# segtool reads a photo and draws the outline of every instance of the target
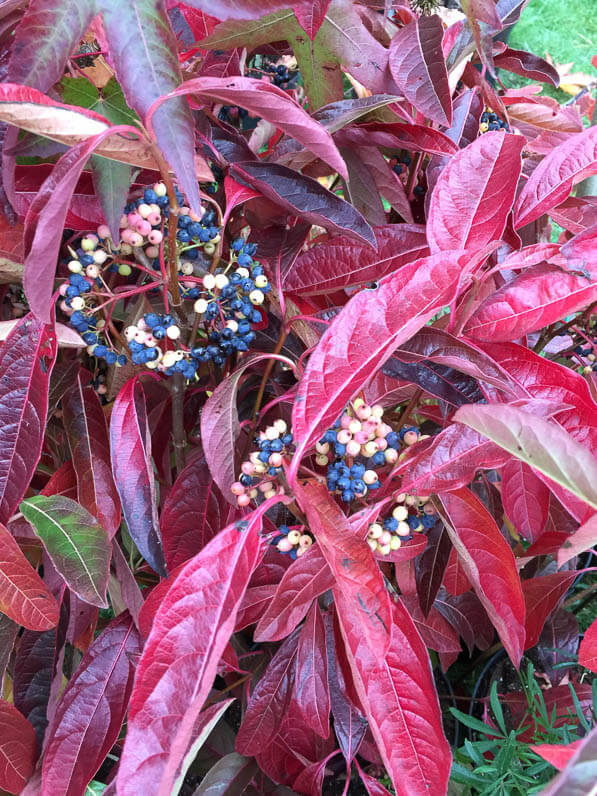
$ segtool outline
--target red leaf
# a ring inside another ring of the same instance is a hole
[[[354,396],[391,355],[395,347],[408,339],[434,315],[439,308],[449,303],[457,287],[463,260],[466,256],[463,252],[452,252],[429,257],[407,264],[385,280],[377,289],[361,291],[353,297],[331,323],[311,357],[300,383],[293,409],[292,425],[297,447],[289,477],[293,480],[303,454],[335,421],[350,398]]]
[[[274,583],[255,586],[249,586],[246,591],[237,615],[237,621],[235,627],[235,632],[241,630],[250,625],[258,622],[269,605],[273,597],[277,587]]]
[[[571,137],[557,147],[541,161],[518,196],[514,213],[514,225],[517,229],[530,223],[562,202],[568,197],[574,185],[581,180],[597,172],[597,127],[590,128]]]
[[[403,594],[401,600],[411,617],[423,641],[427,647],[439,653],[461,653],[461,645],[457,634],[451,625],[436,608],[431,607],[426,617],[422,612],[417,597],[413,595]]]
[[[120,526],[121,514],[120,503],[111,469],[109,440],[106,420],[98,395],[92,386],[84,387],[79,377],[74,388],[68,391],[63,401],[64,421],[75,471],[77,475],[77,498],[79,503],[97,518],[111,539]]]
[[[411,104],[423,115],[443,126],[450,126],[452,119],[451,96],[447,72],[442,50],[443,27],[440,17],[434,14],[430,16],[422,15],[400,29],[392,38],[389,54],[389,65],[391,73],[400,90]]]
[[[471,656],[475,646],[482,650],[488,649],[494,638],[494,631],[488,616],[480,601],[472,591],[467,591],[457,596],[446,596],[437,598],[434,605],[437,609],[459,634],[465,643]],[[467,589],[471,585],[467,583]]]
[[[56,337],[52,328],[27,315],[14,328],[0,349],[0,522],[6,523],[15,511],[30,483],[41,454],[47,414],[49,381],[56,355],[57,345]]]
[[[142,792],[151,792],[161,796],[169,795],[193,737],[193,728],[211,688],[221,656],[234,629],[237,611],[252,573],[260,557],[262,547],[258,532],[263,514],[273,503],[267,500],[244,522],[229,526],[208,543],[199,554],[185,564],[159,606],[139,663],[130,705],[127,734],[119,766],[118,793],[136,795]]]
[[[240,517],[240,513],[234,510],[224,498],[213,480],[203,454],[194,458],[180,473],[169,492],[160,515],[160,524],[166,560],[169,570],[173,570],[196,554],[224,527],[231,521]]]
[[[461,562],[455,549],[453,547],[450,554],[449,562],[444,577],[444,585],[450,595],[457,596],[463,595],[471,589],[471,585],[463,570]]]
[[[361,770],[359,770],[359,775],[366,789],[369,796],[391,796],[390,792],[374,777],[366,774]]]
[[[364,146],[375,146],[391,150],[398,150],[405,149],[415,152],[422,152],[444,156],[450,156],[458,152],[458,147],[446,134],[424,125],[395,123],[385,124],[373,122],[373,123],[362,124],[341,130],[335,135],[335,139],[339,146],[347,146],[357,148]]]
[[[523,653],[525,604],[513,553],[487,509],[467,488],[443,494],[440,499],[446,515],[448,532],[457,551],[464,570],[496,629],[512,662],[517,668]]]
[[[37,573],[25,557],[16,541],[7,529],[0,523],[0,610],[18,624],[35,631],[47,630],[57,625],[59,616],[58,604]]]
[[[11,703],[0,699],[0,787],[14,794],[20,794],[34,770],[37,757],[37,740],[33,727]]]
[[[134,668],[131,660],[140,650],[138,636],[129,616],[123,615],[113,621],[91,645],[62,695],[49,731],[42,769],[42,787],[44,793],[60,793],[71,796],[82,793],[101,765],[118,737],[127,708],[133,684]]]
[[[330,134],[324,126],[314,120],[290,95],[267,80],[260,80],[247,77],[232,77],[218,78],[200,77],[189,80],[154,102],[148,116],[148,121],[159,108],[166,102],[166,108],[161,110],[168,110],[172,98],[193,94],[205,101],[220,102],[245,108],[253,115],[262,118],[292,137],[329,165],[331,169],[347,179],[348,175],[346,166]]]
[[[76,474],[73,467],[72,461],[70,459],[54,472],[44,487],[39,493],[44,496],[57,495],[68,497],[74,500],[77,500],[77,491]]]
[[[165,577],[166,571],[157,513],[154,475],[151,460],[151,445],[144,392],[136,375],[122,387],[114,403],[110,423],[110,439],[112,470],[121,501],[124,515],[130,534],[142,555],[157,573]]]
[[[415,570],[418,601],[423,615],[427,616],[430,611],[442,582],[449,559],[452,547],[448,534],[441,522],[437,522],[427,533],[428,543],[422,554],[415,559]]]
[[[513,49],[507,47],[502,53],[494,56],[494,63],[497,68],[504,69],[532,80],[536,80],[541,82],[550,83],[557,88],[560,83],[560,79],[557,69],[544,59],[525,51]]]
[[[568,273],[556,266],[541,264],[529,268],[485,299],[468,320],[462,332],[474,339],[492,341],[507,341],[516,339],[542,328],[593,303],[597,298],[597,289],[589,274]]]
[[[504,511],[518,532],[527,539],[532,542],[536,541],[544,531],[548,519],[550,491],[547,487],[528,465],[513,458],[504,467],[502,471],[502,485],[501,492]]]
[[[294,561],[284,574],[265,612],[254,631],[255,641],[275,641],[283,639],[294,629],[307,613],[313,600],[332,586],[334,582],[333,576],[322,552],[320,545],[316,544],[310,547],[304,555]]]
[[[597,620],[595,620],[586,631],[583,638],[580,643],[578,655],[579,664],[597,673]]]
[[[314,247],[299,256],[284,278],[282,285],[285,292],[301,295],[315,295],[326,294],[331,291],[382,279],[407,263],[426,255],[428,251],[424,228],[417,225],[393,224],[374,228],[377,251],[366,245],[345,237],[337,236]]]
[[[364,615],[347,603],[338,604],[338,614],[356,685],[374,737],[387,771],[397,792],[412,794],[444,793],[447,789],[451,760],[450,750],[443,733],[439,704],[435,689],[427,651],[410,616],[400,600],[392,608],[391,642],[385,658],[381,656],[379,649],[370,647],[368,636],[363,627]]]
[[[221,21],[233,19],[255,20],[280,9],[286,9],[292,6],[293,10],[305,14],[313,4],[313,0],[294,0],[290,3],[286,0],[185,0],[185,5],[204,11]]]
[[[483,435],[471,429],[465,430],[456,424],[452,424],[433,437],[416,446],[411,455],[406,457],[392,473],[393,477],[403,475],[401,489],[410,493],[424,495],[443,492],[468,485],[473,479],[476,472],[480,469],[493,469],[504,465],[511,457],[497,445],[491,442]]]
[[[236,738],[235,748],[237,752],[246,755],[253,755],[266,748],[277,734],[288,707],[295,678],[296,661],[299,630],[297,629],[289,636],[279,648],[253,691]]]
[[[597,779],[597,729],[593,728],[584,738],[579,741],[574,753],[562,771],[556,778],[551,780],[549,784],[543,791],[544,796],[593,796]]]
[[[328,668],[326,648],[325,628],[319,605],[315,602],[311,608],[299,636],[293,697],[307,724],[318,734],[327,739],[330,732],[329,718],[330,706],[330,696],[328,682]]]
[[[524,648],[528,649],[536,645],[544,625],[549,616],[559,604],[578,575],[576,571],[554,573],[522,581],[522,586],[526,607],[526,615],[525,624],[526,636]]]
[[[325,486],[308,481],[305,487],[295,484],[295,493],[334,577],[333,591],[339,614],[343,606],[358,618],[362,626],[361,631],[371,650],[383,656],[390,642],[391,617],[390,600],[383,579],[369,547],[363,539],[356,536],[344,514],[333,500]]]
[[[575,556],[592,548],[597,544],[597,514],[593,514],[590,518],[571,534],[564,537],[563,542],[557,553],[557,561],[558,567],[561,567],[567,562]]]
[[[582,738],[565,745],[544,743],[540,744],[530,745],[530,749],[540,756],[556,768],[561,771],[565,768],[582,742]]]
[[[330,4],[331,0],[311,0],[311,2],[306,2],[302,3],[296,2],[293,3],[293,9],[296,17],[299,23],[311,40],[313,40],[325,18],[327,10]]]
[[[429,207],[427,231],[430,250],[434,252],[469,247],[479,251],[491,242],[500,239],[505,228],[507,218],[512,206],[521,169],[521,153],[524,141],[523,137],[497,132],[490,132],[480,137],[455,155],[441,173],[434,188]]]

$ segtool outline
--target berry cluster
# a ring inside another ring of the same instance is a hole
[[[284,493],[284,487],[277,483],[277,478],[283,471],[282,465],[284,456],[289,456],[293,438],[284,420],[278,419],[270,426],[261,432],[257,441],[258,451],[253,451],[247,461],[243,462],[241,467],[242,473],[238,481],[232,484],[231,491],[237,498],[237,504],[241,507],[247,506],[251,500],[256,500],[260,492],[265,499]]]
[[[302,556],[313,543],[313,537],[304,531],[304,526],[299,526],[291,528],[287,525],[282,525],[278,528],[280,533],[273,538],[271,543],[281,552],[289,554],[292,559]]]
[[[257,247],[238,238],[231,242],[229,259],[225,266],[206,273],[205,256],[212,258],[220,241],[220,230],[215,224],[214,210],[203,208],[200,217],[183,204],[184,198],[176,188],[177,203],[177,259],[182,298],[194,301],[193,309],[197,315],[196,332],[188,347],[181,344],[181,330],[171,315],[149,312],[136,324],[123,330],[132,362],[171,375],[180,371],[187,379],[193,379],[201,363],[211,362],[220,367],[232,353],[247,351],[256,336],[251,326],[263,320],[259,309],[271,287],[261,265],[252,259]],[[112,293],[105,279],[111,272],[127,278],[136,267],[142,273],[135,277],[135,286],[158,281],[153,271],[163,271],[164,249],[168,245],[169,200],[166,187],[162,182],[144,190],[143,196],[127,204],[120,223],[120,240],[115,244],[106,225],[99,226],[97,233],[84,236],[68,264],[69,278],[60,288],[61,308],[70,318],[70,323],[83,337],[88,346],[88,353],[113,365],[124,365],[128,358],[125,353],[115,350],[106,333],[106,318],[112,321],[112,310],[106,316],[105,307],[119,299],[119,293]],[[157,284],[148,293],[159,291]],[[201,252],[203,262],[197,262]]]
[[[416,497],[402,492],[396,498],[396,504],[391,513],[383,521],[370,524],[367,537],[367,541],[372,551],[385,555],[400,548],[402,543],[411,539],[413,533],[419,533],[431,529],[437,520],[437,516],[428,497]]]
[[[284,89],[291,89],[296,86],[298,75],[298,71],[290,71],[288,67],[284,64],[266,64],[263,68],[274,75],[273,80],[274,85]]]
[[[479,128],[481,133],[484,133],[488,131],[496,131],[501,129],[510,130],[509,126],[507,122],[499,118],[497,114],[488,109],[482,113]]]
[[[383,421],[384,408],[379,405],[368,406],[363,399],[357,398],[347,409],[336,423],[316,445],[316,463],[321,466],[327,466],[327,482],[330,492],[339,494],[343,502],[350,503],[356,498],[363,498],[368,491],[377,489],[380,485],[377,469],[393,464],[398,460],[401,444],[412,445],[421,438],[416,427],[405,427],[398,433]]]

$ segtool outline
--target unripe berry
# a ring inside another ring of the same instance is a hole
[[[392,429],[389,425],[384,423],[380,423],[376,428],[375,432],[377,437],[385,438],[392,430]]]
[[[371,413],[373,417],[374,418],[381,419],[383,415],[384,411],[384,409],[380,404],[376,404],[371,407]]]
[[[394,535],[391,540],[390,543],[391,550],[397,550],[399,549],[401,545],[401,541],[399,537]]]
[[[147,216],[147,221],[153,226],[160,224],[161,220],[161,213],[158,211],[152,211],[148,217]],[[158,230],[154,230],[154,232],[159,232]],[[151,242],[156,242],[155,240]],[[161,236],[161,231],[160,234]]]
[[[226,328],[231,329],[235,334],[238,330],[238,322],[233,319],[230,319],[226,324]]]
[[[291,530],[287,535],[288,540],[294,545],[299,543],[300,537],[301,537],[301,533],[299,531],[295,530]]]
[[[350,434],[355,434],[360,431],[361,431],[361,422],[358,420],[354,419],[352,420],[351,420],[348,426],[348,430],[352,433]]]
[[[395,507],[392,513],[392,515],[395,519],[399,521],[405,521],[408,515],[408,510],[404,505],[400,505]]]
[[[98,227],[97,231],[97,235],[102,239],[107,239],[111,237],[110,232],[110,230],[108,226],[104,224],[103,224]]]
[[[221,289],[225,287],[229,284],[229,278],[224,274],[220,273],[215,275],[215,284],[216,288]]]
[[[80,296],[76,296],[71,299],[71,308],[76,311],[77,310],[82,310],[85,305],[84,299]]]
[[[434,507],[432,503],[429,502],[424,505],[422,511],[426,514],[430,515],[435,513],[435,511]]]
[[[264,492],[266,492],[272,489],[273,485],[271,482],[267,481],[262,483],[258,486],[259,491]]]
[[[347,429],[341,429],[337,434],[337,440],[340,444],[345,445],[350,441],[351,441],[352,437],[350,433]]]
[[[249,505],[250,503],[250,499],[248,495],[244,494],[243,495],[239,495],[237,498],[237,503],[239,507],[245,507]]]
[[[233,495],[239,495],[244,494],[245,490],[244,486],[239,482],[234,482],[231,486],[231,491]]]
[[[370,525],[368,534],[372,539],[377,539],[382,536],[383,531],[383,527],[378,523],[373,523],[375,524]]]
[[[249,475],[253,475],[253,474],[255,470],[254,465],[250,462],[246,461],[244,462],[243,462],[241,466],[241,470],[244,474]]]
[[[214,244],[215,243],[209,242],[203,246],[203,250],[205,254],[209,256],[213,255],[216,249],[216,248]]]
[[[320,442],[316,443],[315,448],[316,452],[320,454],[326,454],[329,452],[330,448],[329,443],[318,443]]]
[[[130,255],[132,252],[132,246],[127,242],[125,242],[120,245],[120,253],[125,256]]]
[[[152,230],[152,226],[149,221],[144,219],[141,219],[135,224],[135,228],[140,235],[147,236]]]
[[[250,274],[249,270],[243,267],[240,267],[236,269],[236,273],[243,278],[247,278],[251,275]]]
[[[127,277],[131,275],[132,271],[131,266],[127,264],[120,264],[118,267],[118,271],[119,275]]]
[[[203,314],[207,311],[208,302],[204,299],[200,298],[195,301],[194,305],[194,309],[195,313],[199,314]]]
[[[253,488],[249,490],[248,495],[251,500],[255,500],[258,496],[258,490],[254,488]]]
[[[255,278],[255,284],[258,289],[260,289],[267,286],[268,284],[268,280],[266,276],[264,275],[260,275]]]
[[[411,495],[407,495],[405,498],[405,502],[407,506],[414,506],[416,502],[416,498],[415,497]]]
[[[179,327],[175,325],[171,325],[166,331],[166,334],[169,339],[174,340],[178,339],[181,335],[181,331]]]
[[[145,344],[146,338],[146,332],[145,332],[141,329],[137,327],[134,336],[135,343],[136,342],[141,344]]]
[[[377,445],[375,441],[369,441],[363,448],[363,455],[367,457],[373,456],[378,450]]]
[[[362,477],[362,479],[365,483],[369,485],[378,482],[378,476],[376,472],[372,470],[366,470]]]
[[[383,437],[377,437],[374,441],[374,442],[377,446],[378,450],[383,451],[388,447],[388,445],[387,440]]]
[[[390,544],[392,538],[392,534],[388,531],[383,531],[379,539],[379,544],[384,545],[386,545]]]
[[[213,290],[216,284],[216,280],[214,275],[208,272],[203,278],[203,283],[204,287],[208,290]]]
[[[165,184],[160,182],[154,185],[153,188],[154,191],[158,197],[166,196],[167,194],[167,189]]]
[[[94,263],[97,265],[102,265],[107,261],[108,257],[107,253],[102,249],[97,249],[93,255]]]
[[[343,429],[348,429],[349,426],[351,422],[352,418],[348,413],[344,413],[340,419],[340,427]]]
[[[265,438],[271,441],[275,439],[278,439],[280,435],[280,431],[274,425],[266,428],[264,434],[265,432]]]
[[[68,270],[73,273],[81,273],[83,269],[83,267],[81,263],[77,260],[71,260],[68,264]]]
[[[313,543],[313,539],[308,535],[307,534],[303,534],[302,536],[301,534],[299,541],[299,545],[304,548],[310,547]]]
[[[354,440],[350,440],[347,444],[346,449],[347,454],[352,457],[358,456],[360,452],[361,446],[359,443]]]
[[[193,274],[194,272],[194,267],[192,263],[188,262],[183,262],[180,269],[183,275],[189,276]]]
[[[137,232],[133,232],[130,236],[128,241],[133,248],[140,247],[143,243],[143,239],[142,235]]]
[[[137,212],[143,219],[147,219],[152,212],[151,208],[147,203],[143,203],[137,206]]]
[[[125,328],[124,333],[126,340],[129,341],[135,338],[135,334],[136,335],[138,330],[136,326],[132,325]]]
[[[378,546],[379,552],[382,555],[388,555],[391,551],[391,547],[390,543],[385,545]]]
[[[249,292],[249,298],[250,302],[254,305],[261,305],[264,301],[265,297],[262,291],[257,289]]]
[[[273,424],[275,428],[279,431],[280,434],[285,434],[288,428],[287,424],[283,419],[279,418],[280,419],[275,420]]]
[[[367,420],[371,417],[371,409],[368,405],[364,405],[355,410],[358,418],[362,421]]]
[[[94,279],[98,277],[100,271],[99,270],[98,266],[94,264],[95,265],[90,265],[86,267],[85,272],[87,277]]]
[[[398,525],[396,532],[399,536],[410,536],[410,527],[407,522],[401,521]]]
[[[284,552],[289,552],[293,547],[293,545],[286,536],[278,542],[276,546],[279,551]]]
[[[59,293],[63,298],[66,294],[67,289],[68,290],[69,285],[68,283],[64,283],[60,285],[59,289]],[[66,303],[65,306],[67,306]]]
[[[275,452],[270,455],[269,460],[269,464],[273,467],[279,467],[282,465],[283,457],[279,452]]]
[[[377,542],[376,540],[372,538],[368,538],[367,541],[368,545],[373,553],[377,550]]]
[[[267,499],[274,497],[277,493],[276,489],[272,489],[267,491],[268,492],[262,493],[264,494],[264,498]]]
[[[354,409],[356,410],[364,406],[365,405],[365,401],[361,397],[357,397],[352,403]]]
[[[97,244],[97,242],[90,238],[86,236],[81,241],[81,247],[85,252],[89,252],[94,250]]]
[[[403,439],[404,445],[410,446],[414,444],[419,440],[419,436],[418,432],[414,431],[407,431],[404,435]]]
[[[163,366],[166,368],[172,367],[176,363],[177,359],[175,351],[167,351],[164,355],[162,361]]]
[[[406,498],[406,493],[400,493],[399,495],[395,497],[396,502],[399,503],[404,503]]]
[[[316,463],[320,466],[325,466],[329,463],[329,459],[327,455],[325,454],[319,454],[317,455],[316,456]]]

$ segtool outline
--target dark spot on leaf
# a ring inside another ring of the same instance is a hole
[[[246,521],[239,521],[235,522],[235,527],[239,532],[246,531],[248,527],[248,522]]]

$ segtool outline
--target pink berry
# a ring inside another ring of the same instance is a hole
[[[234,482],[231,486],[231,490],[232,494],[239,496],[244,494],[245,493],[245,489],[243,485],[239,482]]]
[[[142,235],[146,236],[152,231],[152,227],[150,223],[145,219],[141,219],[135,226],[137,231]]]
[[[143,236],[136,232],[132,232],[129,238],[129,242],[131,246],[136,247],[142,246],[143,241]]]
[[[374,421],[366,421],[362,426],[362,430],[368,434],[369,436],[374,434],[376,430],[378,424]]]
[[[357,416],[361,421],[365,421],[369,419],[371,415],[371,408],[366,405],[359,407],[356,411]]]
[[[121,239],[126,243],[130,244],[130,240],[131,236],[135,234],[133,230],[127,227],[122,230],[121,235]]]
[[[389,425],[384,423],[380,423],[376,429],[376,436],[380,437],[384,437],[392,431],[392,429]]]
[[[359,455],[361,446],[358,442],[354,440],[350,440],[346,446],[346,451],[348,455],[353,457]]]
[[[147,217],[147,221],[153,226],[155,226],[161,223],[161,213],[157,212],[153,212]]]
[[[385,545],[390,544],[392,536],[390,532],[386,531],[384,531],[380,537],[378,542],[382,545]]]
[[[377,445],[379,450],[384,450],[386,449],[388,445],[387,440],[383,437],[377,437],[374,441]]]
[[[156,246],[148,246],[145,250],[146,256],[152,259],[155,258],[159,256],[159,248]]]
[[[281,467],[283,459],[281,454],[279,452],[275,452],[270,455],[269,460],[269,465],[273,467]]]
[[[250,503],[250,497],[246,494],[242,494],[244,495],[239,495],[237,498],[237,503],[239,507],[245,507],[249,505]]]
[[[367,432],[363,431],[359,431],[354,435],[354,439],[359,445],[363,445],[367,443],[369,440],[369,435]]]
[[[349,414],[345,413],[346,414],[343,414],[341,418],[340,423],[341,428],[345,429],[349,429],[348,428],[352,420],[351,416]]]
[[[406,446],[410,446],[414,444],[419,440],[419,436],[418,432],[414,431],[407,431],[404,435],[403,440]]]
[[[148,239],[151,244],[155,245],[159,245],[163,239],[163,235],[161,231],[157,230],[150,230],[147,234]]]
[[[104,224],[98,227],[97,232],[97,233],[100,239],[105,239],[110,237],[110,230],[108,226]],[[125,218],[124,215],[123,218]]]
[[[140,215],[137,212],[133,212],[128,214],[127,218],[129,226],[134,227],[136,226],[138,222],[142,220]]]
[[[337,439],[339,443],[345,445],[352,440],[352,436],[347,429],[341,429],[337,434]]]
[[[69,284],[65,283],[64,283],[60,286],[59,290],[59,294],[64,297],[69,286]]]
[[[282,538],[277,544],[277,549],[283,552],[289,552],[293,548],[293,544],[286,538]]]
[[[244,474],[253,476],[255,470],[254,466],[250,461],[246,461],[241,465],[241,469]]]

